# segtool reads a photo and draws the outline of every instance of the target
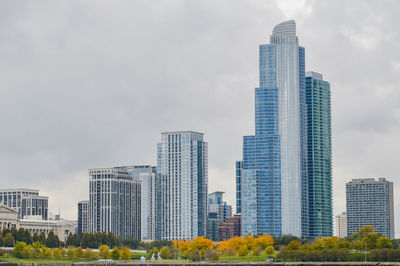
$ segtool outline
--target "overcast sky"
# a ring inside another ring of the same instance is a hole
[[[395,182],[396,232],[400,232],[400,107],[400,16],[400,1],[347,1],[343,0],[327,1],[206,0],[155,1],[0,1],[0,188],[39,188],[42,194],[49,196],[50,209],[66,218],[77,218],[77,201],[88,198],[88,168],[105,167],[134,164],[156,164],[156,147],[161,132],[171,130],[194,130],[204,132],[209,145],[209,191],[224,190],[229,203],[235,204],[235,161],[242,158],[242,136],[254,133],[254,88],[258,86],[258,44],[268,43],[273,26],[288,19],[296,19],[300,45],[306,48],[306,70],[320,72],[331,85],[332,98],[334,214],[345,211],[345,183],[352,178],[383,177]]]

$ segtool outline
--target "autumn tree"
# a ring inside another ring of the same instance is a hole
[[[118,247],[114,247],[112,251],[111,252],[111,258],[114,260],[119,260],[120,256],[120,251]]]
[[[301,244],[301,243],[295,240],[293,240],[287,245],[287,249],[290,250],[298,250],[300,248]]]
[[[126,261],[130,259],[131,255],[130,249],[125,247],[126,248],[122,248],[121,251],[121,259]]]
[[[103,259],[110,259],[110,249],[108,245],[101,245],[99,248],[99,257]]]
[[[393,248],[393,244],[392,243],[387,237],[383,236],[382,236],[380,237],[379,237],[376,244],[377,248],[382,249],[389,248]]]

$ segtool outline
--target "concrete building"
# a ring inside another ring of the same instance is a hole
[[[157,170],[160,175],[161,185],[161,240],[188,240],[198,236],[206,236],[207,210],[207,190],[208,178],[207,143],[203,139],[203,134],[191,131],[181,131],[179,132],[166,132],[161,134],[161,143],[158,144],[158,159]]]
[[[346,212],[344,212],[336,216],[336,235],[341,238],[347,237],[347,217]]]
[[[117,167],[115,168],[105,168],[89,169],[89,183],[88,232],[112,232],[116,235],[124,238],[133,237],[131,238],[141,239],[141,182],[132,178],[126,171]]]
[[[234,216],[226,217],[225,222],[219,224],[218,227],[218,240],[216,241],[224,241],[228,239],[230,239],[234,237],[241,236],[241,215],[239,214],[235,214]]]
[[[223,222],[224,222],[226,217],[230,217],[232,214],[232,206],[228,205],[227,202],[223,202],[223,193],[226,192],[217,191],[212,193],[208,194],[208,210],[207,233],[207,237],[214,241],[218,241],[218,225]]]
[[[29,219],[19,219],[17,211],[11,208],[4,206],[0,206],[0,230],[7,228],[16,228],[17,230],[20,228],[28,229],[32,234],[37,233],[39,234],[43,232],[46,236],[51,230],[56,234],[61,241],[65,242],[67,239],[69,234],[75,232],[74,227],[75,221],[59,220],[42,220],[41,215],[27,216],[25,217]]]
[[[77,230],[77,234],[79,235],[84,232],[88,232],[88,215],[89,201],[85,200],[87,201],[79,201],[78,204],[78,215]]]
[[[156,167],[149,165],[136,165],[132,166],[124,166],[118,168],[125,169],[128,173],[133,179],[141,181],[141,240],[146,241],[152,241],[161,239],[160,222],[160,192],[161,194],[160,185],[160,179],[157,173]]]
[[[367,178],[363,179],[353,179],[346,184],[347,230],[347,234],[350,235],[357,233],[363,226],[373,226],[377,232],[391,239],[394,239],[394,212],[393,189],[393,183],[383,178],[376,180],[373,178]]]
[[[18,217],[19,219],[23,219],[27,215],[41,215],[43,220],[48,220],[48,197],[39,195],[39,190],[31,189],[0,189],[0,204],[12,208],[17,211]]]

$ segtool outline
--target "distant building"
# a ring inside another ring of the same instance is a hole
[[[207,210],[208,159],[207,150],[207,143],[203,139],[203,133],[199,133],[190,131],[181,131],[179,132],[170,132],[162,133],[161,143],[158,144],[158,158],[157,171],[160,175],[161,185],[161,240],[188,240],[198,236],[206,236]]]
[[[11,208],[4,206],[0,206],[0,230],[7,228],[17,228],[15,229],[23,228],[29,230],[32,234],[36,233],[38,234],[43,233],[47,236],[50,231],[53,231],[58,237],[61,241],[65,242],[67,239],[70,233],[74,233],[74,221],[61,220],[57,221],[46,220],[42,220],[40,215],[25,216],[30,219],[19,219],[17,216],[17,211]]]
[[[79,235],[84,232],[88,232],[88,213],[89,201],[79,201],[78,204],[78,221],[77,234]]]
[[[41,215],[43,220],[48,220],[48,196],[39,196],[39,190],[31,189],[0,189],[0,204],[12,208],[17,211],[17,215],[19,219],[23,219],[27,215]]]
[[[132,178],[127,172],[117,168],[99,168],[95,169],[89,169],[89,187],[88,232],[111,232],[118,236],[125,238],[132,237],[130,238],[141,239],[140,233],[141,227],[141,182]]]
[[[236,214],[233,216],[227,217],[224,222],[219,224],[218,227],[218,241],[224,241],[228,239],[230,239],[234,237],[241,236],[241,216],[240,214]]]
[[[123,167],[133,179],[141,181],[141,240],[146,241],[152,241],[161,239],[160,222],[160,192],[161,194],[159,175],[157,175],[156,167],[148,165],[136,165],[134,166],[129,166]]]
[[[307,124],[307,162],[308,190],[308,224],[309,222],[308,238],[313,239],[323,237],[332,236],[332,194],[331,141],[331,108],[330,85],[327,81],[323,80],[323,75],[315,72],[307,72],[305,77],[306,83]]]
[[[224,222],[226,217],[232,216],[232,207],[223,201],[223,192],[217,191],[208,195],[208,210],[207,233],[207,237],[214,241],[218,241],[218,225],[223,222]]]
[[[242,175],[243,165],[243,161],[236,161],[236,213],[241,213],[241,197],[242,199],[241,193]]]
[[[354,179],[346,184],[347,229],[348,236],[357,233],[363,226],[373,226],[377,232],[391,239],[394,239],[394,213],[393,190],[393,183],[383,178],[376,180],[373,178],[368,178],[364,179]]]
[[[336,233],[338,237],[342,238],[347,237],[347,217],[346,212],[344,212],[336,216]]]

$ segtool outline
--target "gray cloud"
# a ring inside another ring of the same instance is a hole
[[[37,187],[50,196],[51,209],[72,218],[76,216],[76,202],[87,197],[87,168],[131,164],[156,164],[156,147],[160,132],[167,130],[192,129],[204,132],[209,143],[210,190],[221,189],[227,191],[228,201],[234,205],[234,162],[241,158],[242,136],[252,134],[254,125],[254,89],[258,84],[258,44],[267,43],[273,26],[288,18],[296,18],[300,42],[306,49],[307,70],[321,71],[332,86],[334,173],[334,197],[335,213],[345,209],[344,185],[350,178],[365,177],[386,177],[394,181],[398,193],[400,188],[397,184],[400,125],[399,89],[400,53],[397,48],[400,37],[397,14],[400,4],[395,1],[376,2],[372,1],[189,1],[39,1],[0,1],[0,151],[1,187]],[[400,216],[396,215],[396,224],[400,226]],[[400,205],[396,196],[396,207]]]

